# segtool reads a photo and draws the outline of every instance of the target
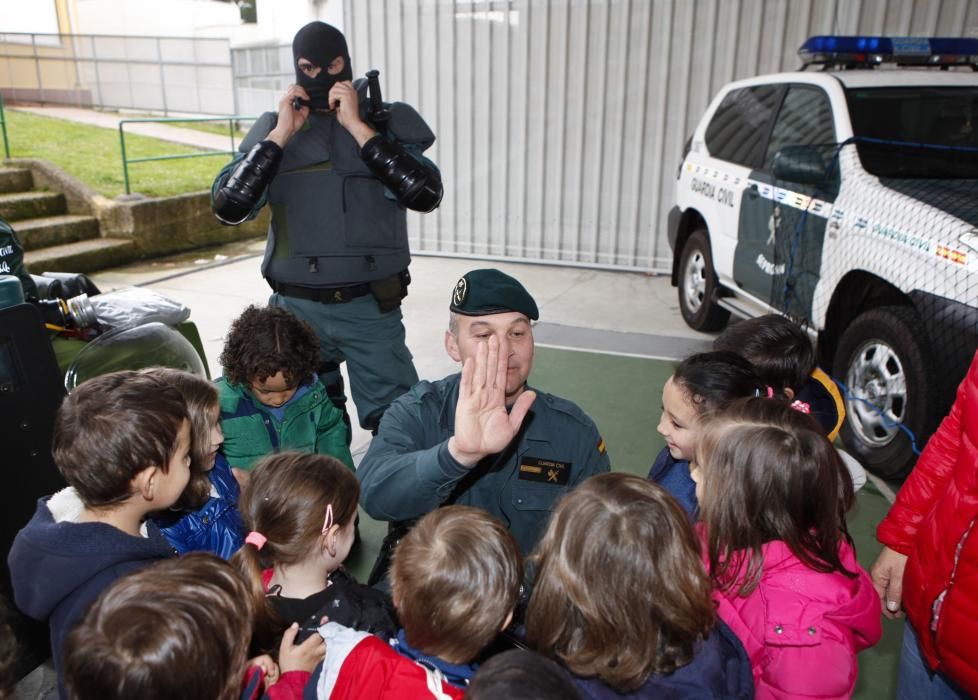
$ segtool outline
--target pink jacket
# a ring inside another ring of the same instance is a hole
[[[782,541],[773,541],[761,547],[764,560],[760,584],[744,598],[734,592],[714,592],[719,615],[740,638],[750,658],[754,677],[756,698],[849,698],[853,692],[857,675],[856,653],[878,643],[882,633],[880,600],[867,573],[858,565],[852,546],[843,543],[840,559],[847,569],[858,573],[855,580],[837,572],[829,574],[814,571],[799,560]]]

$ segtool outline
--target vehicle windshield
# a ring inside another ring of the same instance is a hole
[[[978,178],[978,145],[978,86],[970,87],[910,87],[848,88],[846,92],[850,115],[860,160],[867,171],[880,177],[905,178]],[[877,140],[884,143],[859,141],[863,138]]]

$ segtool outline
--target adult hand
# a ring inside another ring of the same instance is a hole
[[[473,467],[485,456],[501,452],[516,436],[529,409],[536,397],[533,391],[523,391],[508,413],[505,405],[509,349],[508,341],[499,341],[493,334],[486,342],[480,343],[475,357],[466,359],[463,365],[455,416],[455,433],[448,441],[448,448],[453,458],[465,466]]]
[[[329,108],[335,110],[337,120],[354,138],[361,147],[377,133],[360,118],[358,94],[351,81],[342,81],[335,84],[330,90],[328,97]]]
[[[280,678],[280,670],[278,666],[269,655],[264,654],[249,660],[248,665],[258,666],[263,672],[265,685],[268,686],[275,684]]]
[[[286,91],[280,99],[278,106],[278,117],[276,127],[269,133],[268,138],[283,148],[295,133],[302,128],[309,116],[310,110],[308,106],[302,106],[297,110],[293,107],[294,99],[299,98],[305,100],[309,99],[307,92],[301,86],[292,84]]]
[[[874,586],[881,599],[884,615],[890,619],[896,619],[903,616],[901,611],[903,578],[906,564],[907,556],[895,551],[888,547],[884,546],[871,568],[870,573]]]
[[[279,650],[279,664],[282,674],[292,671],[305,671],[311,673],[324,657],[326,649],[325,643],[321,636],[316,632],[298,645],[293,644],[300,628],[297,623],[293,623],[284,633]]]

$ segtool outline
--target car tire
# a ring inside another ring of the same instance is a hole
[[[937,394],[932,361],[923,324],[912,307],[890,306],[870,310],[857,317],[844,331],[834,356],[833,374],[849,389],[845,397],[846,417],[839,434],[847,449],[874,474],[887,479],[902,479],[911,471],[917,459],[910,436],[895,424],[901,424],[912,432],[919,449],[937,422]]]
[[[731,313],[717,305],[716,300],[718,284],[713,264],[707,229],[699,228],[691,234],[683,247],[679,264],[678,291],[680,311],[687,325],[694,330],[706,332],[721,330],[726,324]]]

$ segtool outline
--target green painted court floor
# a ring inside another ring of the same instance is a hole
[[[664,444],[656,429],[661,411],[661,390],[675,363],[662,360],[547,348],[537,346],[530,385],[575,401],[596,421],[607,445],[614,470],[625,471],[645,476],[654,458]],[[879,645],[859,655],[859,680],[853,697],[859,700],[875,700],[894,697],[896,671],[902,634],[902,623],[884,620],[884,635]],[[876,526],[888,510],[888,502],[870,481],[858,494],[856,506],[850,514],[848,522],[861,564],[868,569],[880,548],[874,536]],[[374,521],[361,511],[361,544],[347,561],[347,566],[359,580],[365,582],[386,530],[386,524]]]

